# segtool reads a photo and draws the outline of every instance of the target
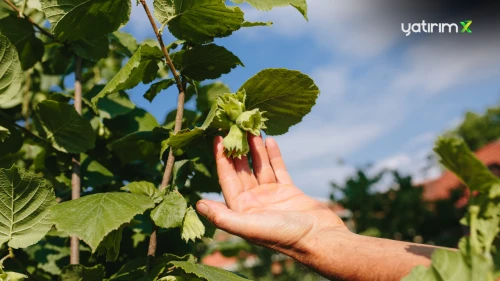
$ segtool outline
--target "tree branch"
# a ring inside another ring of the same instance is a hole
[[[4,0],[13,10],[17,12],[19,16],[25,18],[35,27],[42,33],[49,37],[50,37],[55,40],[56,40],[55,36],[49,32],[44,29],[36,23],[28,16],[23,13],[24,12],[20,10],[9,0]]]
[[[178,90],[179,91],[177,105],[177,111],[175,121],[174,134],[181,130],[185,98],[185,88],[177,72],[167,51],[160,33],[153,17],[145,0],[140,0],[140,1],[151,24],[166,60],[168,66],[175,79]],[[172,149],[169,149],[169,152],[165,167],[163,178],[160,186],[160,190],[163,190],[167,187],[171,177],[175,159]],[[157,232],[158,228],[155,226],[150,237],[147,258],[148,256],[147,267],[147,271],[150,271],[154,257],[156,253],[157,243]]]
[[[81,57],[77,56],[75,58],[75,72],[74,95],[74,106],[77,112],[81,115],[82,109],[82,87],[81,83],[82,77],[82,62]],[[80,154],[74,154],[72,158],[72,176],[71,180],[72,190],[72,200],[80,198],[81,188],[80,165]],[[79,264],[79,241],[76,236],[72,236],[70,242],[70,264]]]

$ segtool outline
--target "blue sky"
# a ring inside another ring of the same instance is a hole
[[[309,21],[304,20],[297,11],[289,7],[275,9],[269,12],[258,11],[246,5],[242,6],[246,20],[275,22],[273,26],[241,29],[228,38],[216,39],[215,43],[224,46],[238,56],[245,65],[218,79],[236,90],[245,81],[263,68],[280,67],[298,70],[311,76],[322,91],[316,105],[300,124],[292,127],[288,134],[276,137],[295,184],[312,196],[327,197],[330,191],[329,181],[340,182],[353,172],[354,168],[370,163],[374,165],[372,169],[395,168],[412,175],[419,181],[439,175],[441,169],[437,166],[425,175],[420,171],[437,135],[457,124],[466,110],[481,112],[500,102],[500,90],[498,79],[500,72],[500,56],[498,52],[498,42],[481,34],[471,26],[475,37],[466,38],[467,34],[452,37],[439,34],[414,34],[407,37],[401,30],[401,18],[384,16],[372,1],[309,0]],[[141,97],[148,86],[139,86],[130,91],[131,98],[140,106],[150,110],[160,122],[176,103],[176,91],[175,86],[159,95],[153,105]],[[140,39],[150,38],[154,36],[141,6],[134,6],[129,24],[123,28]],[[173,41],[166,28],[165,42]],[[345,164],[339,164],[341,158]]]

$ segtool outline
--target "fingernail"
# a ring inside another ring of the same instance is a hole
[[[198,211],[198,212],[204,216],[206,216],[208,212],[208,207],[205,203],[199,202],[199,204],[198,202],[196,206]]]

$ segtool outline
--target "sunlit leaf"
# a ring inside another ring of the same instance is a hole
[[[175,192],[171,192],[164,196],[163,201],[155,208],[151,212],[151,217],[155,224],[161,227],[166,228],[172,228],[181,227],[183,223],[184,216],[186,212],[187,208],[187,204],[185,199],[179,193]]]
[[[241,86],[240,90],[246,90],[246,110],[257,108],[261,111],[265,111],[265,117],[269,119],[266,122],[267,129],[264,131],[269,135],[278,135],[286,133],[290,127],[300,122],[305,115],[309,113],[314,105],[319,94],[319,90],[312,79],[306,75],[298,71],[283,69],[265,69],[248,80]]]
[[[199,44],[207,43],[212,41],[214,37],[224,37],[228,36],[234,31],[238,30],[244,21],[243,16],[243,12],[237,7],[229,7],[225,5],[224,1],[218,0],[154,0],[154,12],[156,19],[164,25],[168,25],[169,31],[177,38]]]
[[[63,232],[69,235],[76,236],[85,242],[95,251],[101,241],[112,231],[117,229],[122,225],[131,221],[134,216],[154,207],[154,203],[152,199],[148,197],[128,193],[116,192],[109,192],[84,196],[80,199],[63,202],[52,207],[52,220],[58,230]]]
[[[129,20],[131,9],[131,1],[125,0],[86,0],[82,1],[76,0],[41,0],[42,9],[51,25],[53,32],[59,40],[65,41],[67,40],[72,41],[105,35],[114,31]]]
[[[158,62],[163,59],[163,54],[160,49],[156,46],[147,43],[142,45],[141,45],[130,59],[116,75],[109,81],[101,92],[92,98],[92,102],[95,106],[99,99],[108,94],[122,90],[126,90],[135,86],[141,82],[148,83],[154,80],[158,71]]]
[[[22,93],[20,90],[23,82],[23,74],[18,54],[15,47],[11,43],[5,36],[0,34],[0,108],[9,108],[17,105],[21,103]]]
[[[9,247],[16,248],[23,248],[36,243],[45,236],[52,226],[50,219],[50,208],[55,202],[55,196],[53,188],[42,178],[36,175],[33,171],[26,170],[13,165],[10,169],[0,169],[0,202],[0,214],[0,246],[7,242]]]
[[[271,1],[267,0],[230,0],[233,2],[239,4],[246,2],[248,3],[257,9],[265,11],[268,11],[275,7],[282,7],[290,5],[294,7],[303,15],[306,20],[307,18],[307,5],[306,0],[275,0]]]

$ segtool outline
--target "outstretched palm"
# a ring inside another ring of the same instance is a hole
[[[301,190],[294,186],[285,166],[278,147],[274,140],[268,139],[265,146],[261,137],[250,136],[249,141],[254,171],[252,172],[249,166],[247,157],[232,160],[226,157],[223,152],[222,137],[217,137],[214,142],[214,153],[216,158],[219,180],[227,206],[221,203],[205,200],[200,201],[197,206],[199,211],[215,223],[217,227],[262,245],[278,249],[283,249],[293,246],[299,248],[322,229],[336,227],[345,229],[343,222],[325,206],[304,194]]]

